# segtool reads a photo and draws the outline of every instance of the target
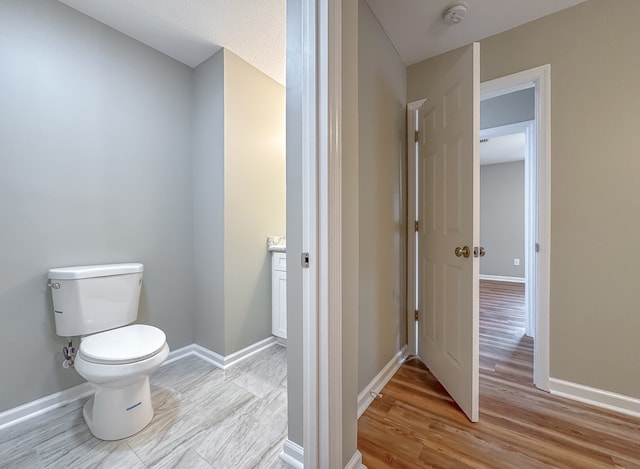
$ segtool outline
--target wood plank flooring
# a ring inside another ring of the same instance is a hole
[[[640,420],[557,397],[536,389],[532,383],[532,340],[524,335],[524,287],[520,284],[480,281],[480,422],[471,424],[426,367],[415,357],[406,362],[382,391],[383,398],[375,400],[358,421],[358,446],[363,455],[363,462],[370,469],[393,467],[402,468],[593,468],[640,468]]]

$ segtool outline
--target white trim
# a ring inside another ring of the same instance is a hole
[[[417,268],[417,234],[414,227],[414,222],[418,219],[416,198],[417,154],[417,143],[414,136],[417,129],[417,122],[416,113],[427,99],[421,99],[407,104],[407,147],[408,151],[407,174],[408,179],[407,184],[407,286],[406,316],[408,336],[407,343],[409,353],[417,355],[417,323],[415,319],[415,312],[418,308],[417,293],[417,283],[418,279]]]
[[[318,318],[318,441],[317,468],[342,466],[342,305],[341,198],[342,173],[341,162],[342,105],[341,0],[317,0],[317,60],[318,98],[317,119],[318,223],[317,227],[318,239],[318,293],[317,298]]]
[[[357,417],[359,418],[374,400],[372,393],[379,393],[390,380],[398,370],[407,357],[407,344],[401,349],[395,355],[385,366],[359,394],[357,402]]]
[[[225,369],[242,361],[278,343],[275,336],[271,336],[267,338],[246,347],[229,355],[223,357],[214,352],[212,352],[207,349],[196,344],[195,346],[198,351],[222,358],[222,364],[221,368]]]
[[[0,413],[0,430],[63,406],[77,400],[90,396],[94,392],[92,386],[87,382],[24,404]]]
[[[267,348],[277,344],[277,339],[273,336],[250,345],[238,351],[226,356],[221,355],[197,344],[192,344],[189,346],[191,355],[194,355],[204,360],[221,369],[225,370],[234,365],[246,359]]]
[[[549,390],[551,394],[620,413],[640,418],[640,399],[603,390],[555,378],[549,378]]]
[[[0,413],[0,430],[50,411],[91,395],[94,391],[90,383],[86,382],[67,389],[24,404]],[[275,337],[271,337],[253,344],[239,351],[224,357],[197,344],[193,344],[171,351],[168,357],[160,366],[164,366],[191,355],[196,356],[224,370],[277,343]]]
[[[549,391],[549,334],[550,256],[551,191],[550,187],[551,157],[551,89],[550,85],[551,75],[551,68],[549,64],[486,82],[481,85],[483,100],[531,87],[535,87],[535,118],[534,137],[531,144],[536,146],[530,150],[535,151],[537,166],[531,169],[526,183],[535,185],[536,190],[530,190],[529,194],[537,194],[537,199],[528,203],[537,205],[537,220],[533,214],[528,220],[534,233],[528,245],[530,256],[535,258],[536,262],[525,262],[528,267],[527,282],[531,295],[528,302],[535,317],[534,341],[534,383],[536,387]],[[539,244],[539,251],[535,253],[535,243]]]
[[[518,277],[502,276],[490,275],[484,274],[480,274],[479,277],[482,280],[496,281],[500,282],[521,283],[525,283],[525,278]]]
[[[185,346],[178,349],[172,350],[170,352],[167,359],[161,364],[161,367],[191,355],[194,355],[195,351],[194,344],[189,345]]]
[[[489,128],[481,129],[480,134],[481,138],[493,138],[527,132],[526,131],[527,127],[535,123],[535,119],[531,121],[526,121]],[[486,100],[483,96],[482,101]]]
[[[367,468],[362,462],[362,455],[357,449],[356,451],[350,460],[345,467],[345,469],[367,469]]]
[[[196,356],[219,368],[224,370],[270,347],[279,343],[274,335],[257,342],[227,356],[223,356],[198,344],[193,344],[171,351],[167,359],[161,366],[164,366],[190,355]]]
[[[302,313],[303,393],[303,456],[304,466],[308,469],[318,468],[319,434],[327,432],[319,418],[319,391],[318,387],[319,363],[318,322],[318,291],[319,261],[317,231],[318,227],[317,147],[319,138],[317,134],[318,106],[317,100],[318,76],[317,67],[321,68],[317,59],[318,28],[317,17],[317,0],[301,0],[301,24],[300,28],[301,66],[301,124],[302,194],[302,249],[310,254],[310,268],[302,270]]]
[[[284,443],[282,452],[280,455],[280,459],[287,463],[295,469],[304,469],[304,451],[303,447],[288,439]]]
[[[538,235],[538,178],[537,169],[538,165],[537,142],[537,128],[535,119],[527,124],[525,130],[525,218],[524,222],[525,228],[525,317],[525,334],[535,339],[536,312],[537,312],[536,296],[538,277],[537,272],[538,266],[536,249],[535,245]]]

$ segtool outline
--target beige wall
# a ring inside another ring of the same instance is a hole
[[[635,0],[616,0],[614,9],[610,0],[593,0],[481,41],[481,80],[485,81],[549,63],[551,67],[551,269],[550,328],[551,376],[557,378],[634,397],[640,399],[640,375],[638,369],[640,318],[640,298],[636,292],[640,281],[634,248],[640,238],[640,197],[638,193],[640,126],[638,111],[640,103],[640,58],[638,46],[640,42],[640,3]],[[411,66],[408,71],[408,100],[421,98],[420,84],[429,76],[430,61]],[[457,51],[434,60],[451,60]]]
[[[358,371],[358,328],[359,296],[358,284],[359,274],[359,222],[358,218],[359,200],[358,108],[358,93],[353,91],[358,89],[358,26],[359,0],[343,0],[342,5],[343,24],[342,37],[342,115],[344,130],[342,137],[342,278],[343,285],[342,296],[342,309],[343,329],[342,343],[343,367],[342,371],[343,393],[343,467],[347,464],[357,449],[357,406],[358,384],[357,379]]]
[[[266,251],[266,237],[285,234],[286,199],[285,162],[285,88],[275,81],[226,49],[224,55],[225,96],[224,117],[224,234],[225,356],[271,336],[271,254]]]
[[[358,388],[361,392],[406,343],[406,263],[406,207],[405,169],[406,151],[406,68],[366,2],[360,0],[358,20],[358,152],[359,222],[358,231],[359,264],[358,379]]]
[[[193,206],[194,220],[194,265],[196,281],[196,342],[222,355],[228,355],[261,340],[271,336],[271,258],[266,249],[266,237],[285,234],[286,193],[285,170],[285,88],[224,48],[194,70]]]

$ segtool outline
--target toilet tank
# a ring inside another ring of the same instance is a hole
[[[144,267],[142,263],[125,263],[121,264],[94,265],[56,268],[50,269],[48,276],[52,294],[56,332],[60,336],[70,337],[89,334],[119,327],[132,323],[137,319],[140,294]]]

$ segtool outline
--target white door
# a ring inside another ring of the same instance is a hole
[[[419,356],[472,422],[478,420],[479,368],[479,345],[478,340],[479,318],[479,258],[474,253],[479,243],[479,43],[474,43],[455,63],[435,72],[436,79],[430,83],[426,101],[419,110],[418,180],[419,232],[418,238],[419,278],[419,300],[418,346]]]

